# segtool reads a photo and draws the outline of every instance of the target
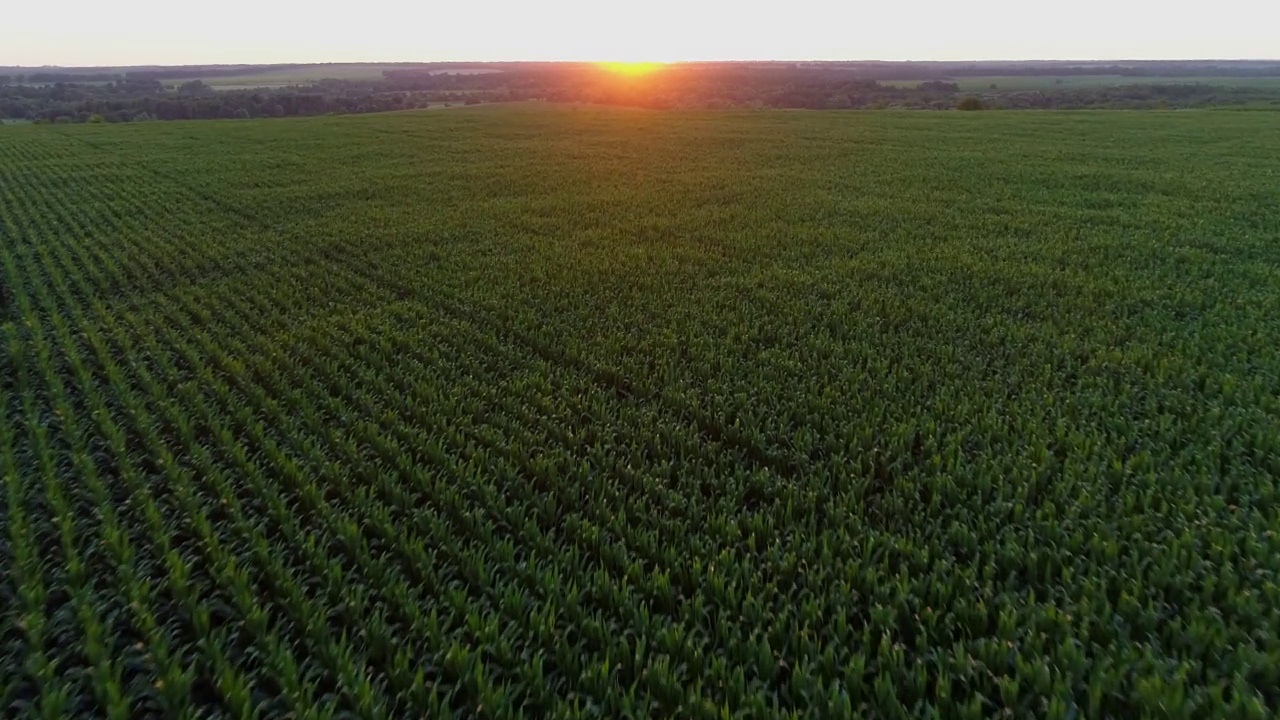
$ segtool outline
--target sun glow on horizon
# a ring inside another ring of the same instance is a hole
[[[629,77],[637,77],[649,74],[666,67],[669,63],[659,62],[602,62],[597,64],[604,69],[617,74]]]

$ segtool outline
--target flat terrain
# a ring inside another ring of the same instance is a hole
[[[319,64],[297,66],[264,72],[222,77],[208,77],[197,74],[190,77],[165,81],[165,85],[178,85],[187,80],[200,79],[211,87],[221,90],[237,90],[261,88],[276,88],[310,84],[323,80],[381,80],[385,70],[413,70],[416,66],[400,64]],[[495,71],[473,68],[448,68],[436,70],[431,70],[432,74],[446,73],[457,74],[481,74]]]
[[[533,105],[295,120],[5,128],[0,146],[0,708],[23,717],[483,717],[1269,717],[1280,702],[1280,202],[1280,127],[1272,113],[667,113]]]
[[[1089,75],[1039,76],[1015,75],[1008,76],[956,77],[947,81],[957,83],[961,91],[972,92],[989,90],[993,84],[1001,91],[1044,91],[1138,85],[1167,84],[1202,84],[1220,87],[1263,88],[1280,88],[1280,77],[1229,77],[1215,76],[1151,77],[1116,75]],[[918,80],[892,80],[880,81],[885,85],[914,88],[923,81]]]

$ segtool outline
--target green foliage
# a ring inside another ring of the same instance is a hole
[[[1265,113],[1058,114],[676,113],[524,106],[281,121],[7,128],[0,139],[0,704],[6,717],[708,717],[1271,717],[1280,701],[1280,546],[1276,479],[1280,477],[1280,205],[1270,201],[1280,130]]]

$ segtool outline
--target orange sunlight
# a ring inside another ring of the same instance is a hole
[[[618,74],[630,77],[635,77],[649,74],[666,66],[666,63],[656,62],[603,62],[599,65],[605,69]]]

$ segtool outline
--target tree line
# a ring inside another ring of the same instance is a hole
[[[593,64],[571,63],[502,64],[490,72],[441,71],[433,68],[387,69],[378,77],[362,80],[326,80],[288,88],[217,90],[198,79],[166,85],[159,70],[132,72],[108,80],[78,81],[30,82],[34,72],[18,84],[13,76],[0,76],[0,117],[45,123],[258,118],[392,111],[432,106],[532,100],[636,106],[656,109],[719,108],[887,109],[1170,108],[1234,105],[1280,106],[1280,81],[1273,87],[1194,82],[1154,83],[1135,78],[1132,83],[1086,87],[1057,86],[1035,91],[1002,90],[994,85],[977,92],[962,91],[958,74],[890,84],[863,76],[865,70],[839,64],[775,63],[723,63],[674,65],[636,76],[618,74]],[[43,73],[48,76],[83,77],[77,73]],[[1251,65],[1238,71],[1257,71],[1261,66]],[[991,68],[973,63],[966,68]]]

